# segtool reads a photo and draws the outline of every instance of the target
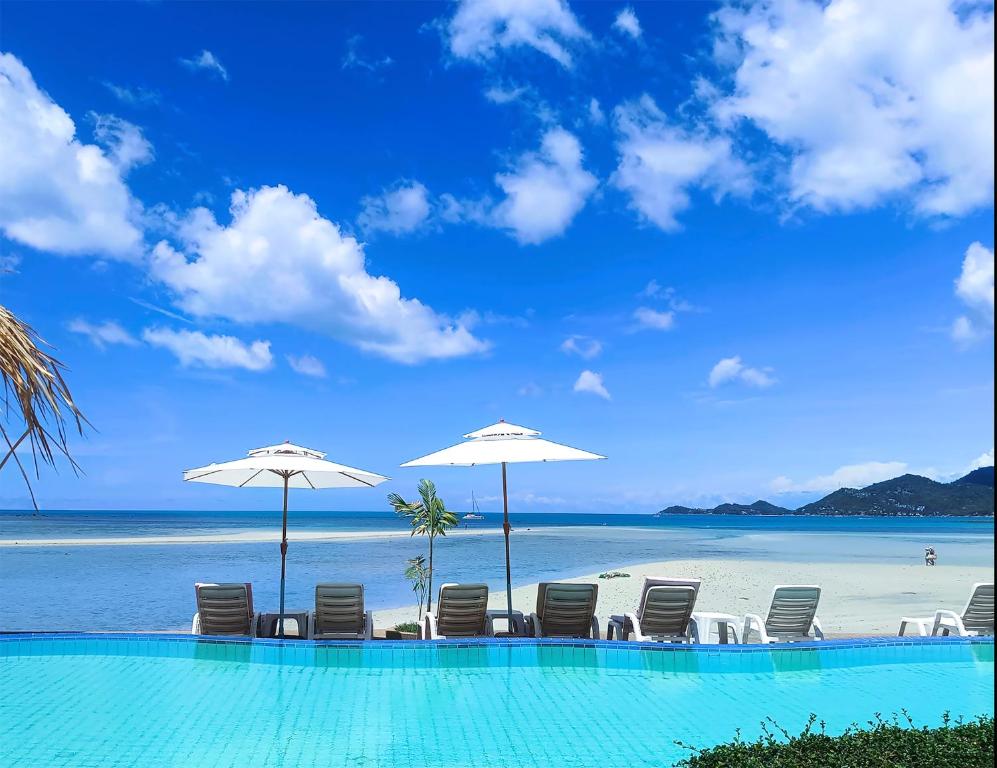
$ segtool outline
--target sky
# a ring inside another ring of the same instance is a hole
[[[83,472],[43,467],[33,485],[42,509],[266,509],[277,502],[272,492],[183,484],[180,471],[286,440],[327,452],[330,459],[393,477],[377,490],[296,493],[297,508],[382,510],[388,490],[411,496],[420,477],[434,478],[451,507],[466,509],[472,490],[485,511],[499,509],[497,468],[402,470],[398,464],[448,445],[499,418],[538,429],[548,438],[607,455],[608,461],[511,467],[511,506],[517,512],[651,512],[673,503],[700,505],[764,498],[793,507],[843,485],[859,486],[910,471],[945,480],[993,461],[994,427],[994,28],[992,3],[933,0],[890,2],[649,3],[477,0],[442,3],[30,3],[0,2],[0,302],[33,326],[66,365],[69,387],[91,425],[70,444]],[[23,509],[29,502],[21,477],[9,467],[0,474],[0,506]]]

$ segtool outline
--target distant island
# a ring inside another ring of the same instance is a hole
[[[951,483],[941,483],[919,475],[907,474],[858,489],[842,487],[819,500],[795,509],[786,508],[761,500],[748,504],[725,503],[712,508],[696,508],[684,506],[670,506],[656,513],[658,517],[681,514],[772,515],[849,516],[994,516],[994,466],[977,469]]]

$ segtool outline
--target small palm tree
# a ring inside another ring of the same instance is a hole
[[[407,502],[399,494],[391,493],[387,499],[397,514],[410,520],[412,527],[411,535],[424,535],[429,537],[429,555],[426,611],[431,611],[434,544],[434,540],[437,535],[446,535],[446,531],[458,525],[457,515],[446,509],[444,501],[437,496],[435,484],[428,480],[424,479],[419,482],[418,491],[421,500],[414,502]]]
[[[17,454],[17,450],[25,440],[30,448],[37,478],[40,462],[54,466],[57,453],[64,455],[75,471],[78,467],[69,454],[67,428],[71,424],[81,433],[85,419],[75,404],[62,374],[63,364],[41,348],[46,344],[34,331],[4,307],[0,306],[0,414],[0,433],[6,450],[1,449],[0,471],[11,458],[21,472],[36,511],[38,509],[28,473]]]
[[[405,577],[412,582],[413,591],[418,595],[418,621],[421,621],[424,600],[426,594],[429,572],[426,566],[426,561],[424,555],[420,555],[407,561],[408,565],[405,571]]]

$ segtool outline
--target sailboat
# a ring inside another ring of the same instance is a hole
[[[481,514],[475,498],[473,490],[472,491],[472,511],[465,514],[462,518],[464,520],[482,520],[486,518]]]

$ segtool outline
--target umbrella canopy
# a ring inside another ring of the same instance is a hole
[[[312,489],[373,487],[389,479],[384,476],[325,460],[325,453],[286,442],[281,444],[250,450],[246,458],[220,463],[213,463],[197,469],[186,470],[183,475],[185,481],[240,487],[266,487],[283,488],[283,511],[281,555],[280,605],[278,622],[279,634],[283,637],[283,617],[285,604],[288,492],[290,488]]]
[[[503,528],[505,540],[508,619],[511,628],[512,622],[511,570],[509,535],[510,531],[508,512],[507,472],[506,465],[512,463],[565,461],[605,459],[605,456],[578,449],[541,438],[539,431],[502,421],[464,435],[466,441],[405,463],[401,467],[442,466],[472,466],[488,464],[500,464],[502,468],[503,502]]]

